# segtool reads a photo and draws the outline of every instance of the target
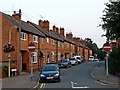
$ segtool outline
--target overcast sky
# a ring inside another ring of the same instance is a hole
[[[98,47],[102,47],[104,42],[106,42],[106,38],[105,37],[101,37],[101,35],[105,33],[102,29],[101,27],[96,27],[101,23],[102,23],[100,18],[103,14],[102,12],[105,8],[104,2],[105,3],[109,2],[109,0],[0,0],[0,11],[12,15],[13,12],[11,11],[19,11],[20,8],[22,12],[22,20],[26,21],[28,20],[38,24],[38,19],[49,20],[50,24],[50,28],[52,29],[52,25],[56,25],[58,28],[63,27],[65,28],[65,32],[72,32],[74,37],[79,37],[84,39],[87,38],[91,38],[94,43],[97,43]]]

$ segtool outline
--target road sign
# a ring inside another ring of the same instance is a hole
[[[31,43],[28,45],[28,49],[31,53],[32,52],[35,50],[35,44]]]
[[[103,46],[104,51],[108,52],[109,51],[111,50],[111,45],[109,43],[105,43]]]

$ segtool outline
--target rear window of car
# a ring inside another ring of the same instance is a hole
[[[57,71],[57,70],[56,66],[44,66],[42,70],[43,71]]]
[[[67,62],[67,59],[63,59],[65,60],[61,60],[61,62]]]
[[[80,59],[80,57],[77,57],[77,59]]]
[[[75,58],[70,58],[70,60],[75,60]]]

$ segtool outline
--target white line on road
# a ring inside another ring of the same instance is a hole
[[[74,84],[78,84],[71,81],[72,88],[90,88],[86,86],[82,87],[74,87]]]

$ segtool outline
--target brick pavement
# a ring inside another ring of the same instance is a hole
[[[39,72],[37,71],[33,73],[33,77],[31,82],[30,73],[23,74],[21,75],[8,78],[3,78],[2,81],[2,88],[32,88],[36,85],[39,78]]]
[[[106,79],[106,71],[104,66],[99,66],[95,68],[91,74],[92,77],[99,81],[103,82],[104,83],[109,83],[107,84],[115,86],[120,87],[120,77],[112,75],[113,74],[108,74],[108,79]]]

